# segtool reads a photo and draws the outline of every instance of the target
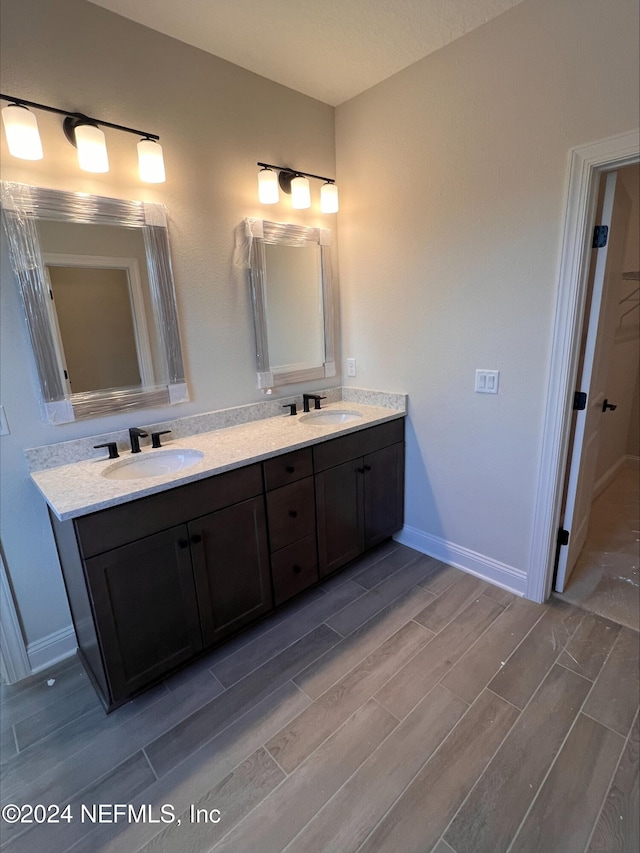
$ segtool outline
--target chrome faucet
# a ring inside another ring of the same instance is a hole
[[[139,442],[140,437],[147,437],[148,433],[141,429],[137,428],[130,428],[129,432],[131,447],[131,453],[137,453],[141,452]]]

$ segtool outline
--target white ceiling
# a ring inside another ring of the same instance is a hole
[[[523,0],[88,0],[93,3],[298,91],[335,106],[351,98],[516,5]]]

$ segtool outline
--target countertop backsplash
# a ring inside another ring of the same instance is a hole
[[[166,437],[172,441],[204,433],[274,417],[285,415],[283,407],[294,402],[298,404],[299,411],[302,411],[302,395],[298,394],[195,415],[151,424],[145,423],[143,415],[135,416],[133,425],[142,427],[147,431],[171,430],[171,436]],[[104,452],[94,450],[94,445],[115,441],[121,449],[127,448],[129,440],[128,429],[106,433],[96,434],[92,436],[25,449],[25,455],[30,474],[81,461],[97,459]],[[343,387],[335,387],[314,392],[326,398],[323,405],[342,401],[382,407],[407,412],[407,394]]]

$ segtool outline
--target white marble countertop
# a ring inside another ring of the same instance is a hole
[[[347,423],[334,425],[313,425],[313,421],[302,421],[300,416],[282,415],[163,442],[163,447],[198,450],[204,454],[202,460],[185,470],[145,478],[121,480],[108,478],[102,475],[115,462],[107,458],[86,460],[38,471],[32,471],[30,475],[56,516],[62,521],[123,503],[301,448],[374,425],[406,416],[407,411],[344,401],[324,405],[322,411],[341,410],[357,412],[363,417]],[[158,452],[145,446],[135,459]],[[121,460],[131,455],[121,453]]]

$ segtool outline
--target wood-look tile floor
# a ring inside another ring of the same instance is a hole
[[[636,630],[640,628],[640,480],[637,460],[628,460],[608,487],[592,503],[587,539],[564,592],[556,596],[577,606]]]
[[[2,848],[8,852],[149,853],[366,851],[461,853],[560,853],[639,850],[638,633],[557,599],[543,606],[530,603],[395,543],[389,543],[223,647],[106,717],[76,660],[1,692],[2,804],[60,806],[71,819],[57,823],[2,823]]]

